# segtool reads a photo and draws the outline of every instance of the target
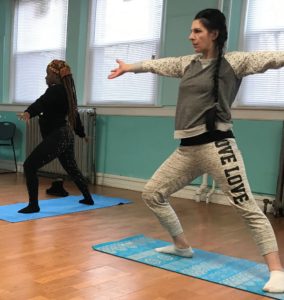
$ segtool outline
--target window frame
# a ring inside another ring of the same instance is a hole
[[[153,92],[154,96],[154,100],[153,103],[148,103],[129,101],[119,101],[91,102],[88,98],[89,91],[87,93],[88,85],[87,79],[84,82],[84,92],[83,101],[84,105],[89,106],[93,106],[100,107],[104,110],[105,107],[108,111],[112,111],[112,106],[116,112],[119,108],[125,109],[126,108],[141,108],[162,107],[161,101],[162,87],[162,78],[159,76],[154,74],[154,76],[157,76],[156,81],[156,88]],[[161,23],[159,44],[155,58],[159,58],[163,55],[165,42],[165,29],[166,7],[166,0],[161,0],[163,1],[161,15]],[[89,12],[88,31],[86,48],[85,69],[84,78],[88,78],[88,69],[87,65],[89,62],[91,44],[90,41],[92,32],[89,28],[91,24],[90,19],[92,18],[92,14],[96,14],[95,9],[92,12],[93,2],[97,2],[97,0],[89,0]],[[117,45],[121,44],[120,42],[116,43],[104,44],[107,45]],[[142,42],[140,40],[133,42],[133,44]],[[116,65],[115,60],[113,63],[113,68]],[[94,49],[91,51],[95,51]],[[132,113],[129,114],[132,115]]]
[[[284,111],[284,98],[283,101],[283,105],[281,106],[272,106],[264,105],[266,106],[258,105],[253,105],[241,103],[241,95],[240,91],[239,91],[233,104],[232,109],[233,110],[241,112],[244,112],[245,110],[254,112],[257,116],[259,114],[261,119],[270,119],[269,115],[275,112]],[[238,51],[244,51],[245,46],[245,28],[247,20],[248,2],[250,0],[243,0],[242,2],[242,6],[240,20],[240,27],[238,43]],[[243,83],[243,81],[240,88],[240,90],[241,90]],[[278,115],[277,112],[276,115]]]
[[[17,12],[19,8],[19,4],[22,0],[14,0],[12,7],[11,29],[10,50],[10,54],[9,61],[10,59],[9,74],[9,80],[8,93],[11,104],[18,105],[29,105],[33,103],[36,99],[31,99],[27,101],[17,101],[15,96],[16,92],[15,90],[16,86],[16,82],[15,78],[16,74],[15,58],[18,53],[24,53],[15,51],[15,36],[17,33],[15,29],[19,27],[15,23],[15,18],[17,18],[18,14]],[[66,60],[67,48],[68,28],[69,10],[70,0],[66,0],[67,2],[66,22],[65,25],[65,48],[59,48],[55,50],[64,52],[64,59],[62,56],[61,59]],[[55,49],[50,48],[47,50],[45,49],[44,51],[40,50],[34,50],[25,53],[46,53]],[[45,79],[45,73],[42,79],[43,83]],[[39,94],[37,98],[38,98],[42,95]],[[44,93],[44,89],[42,93]]]

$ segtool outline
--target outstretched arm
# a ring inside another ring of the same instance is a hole
[[[180,78],[183,76],[185,69],[196,56],[197,55],[187,55],[189,56],[177,57],[172,57],[156,59],[151,60],[147,60],[132,64],[127,64],[123,61],[118,59],[115,61],[118,63],[118,67],[112,70],[107,79],[112,79],[120,76],[127,72],[139,73],[148,72],[164,76]]]
[[[262,51],[242,52],[235,52],[230,52],[224,55],[227,61],[228,61],[234,70],[237,77],[241,78],[248,75],[260,73],[263,73],[269,69],[278,69],[284,67],[284,51]]]

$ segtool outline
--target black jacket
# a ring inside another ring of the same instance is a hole
[[[67,116],[69,107],[68,104],[68,100],[66,90],[62,84],[57,84],[48,88],[43,95],[27,108],[26,110],[30,115],[31,118],[38,116],[39,118],[39,124],[41,133],[43,138],[47,136],[53,131],[67,125]],[[79,115],[77,111],[76,118],[76,124],[74,130],[77,135],[83,138],[85,135],[84,129]]]

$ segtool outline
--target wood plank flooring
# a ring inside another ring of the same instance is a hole
[[[258,300],[267,298],[148,266],[91,250],[91,245],[142,233],[152,237],[170,241],[168,234],[163,230],[156,219],[141,200],[141,193],[122,189],[98,186],[91,186],[91,192],[108,196],[126,198],[135,202],[132,204],[19,223],[10,223],[0,220],[0,300],[7,300],[129,300],[228,300]],[[185,199],[173,198],[172,203],[179,216],[193,247],[256,261],[263,262],[253,242],[242,221],[232,208],[223,205],[199,203]],[[27,195],[23,174],[0,174],[0,205],[26,201]],[[269,216],[277,236],[282,259],[284,263],[284,218],[276,218]],[[40,199],[50,198],[44,192],[50,185],[51,179],[40,177]],[[73,195],[80,194],[72,182],[65,182],[64,187]]]

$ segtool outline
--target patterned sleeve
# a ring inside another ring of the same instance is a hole
[[[189,65],[189,63],[197,56],[195,55],[187,55],[189,56],[173,57],[163,58],[159,59],[149,60],[143,61],[139,63],[133,64],[132,71],[136,73],[146,72],[150,72],[156,74],[164,76],[180,78],[183,76],[185,68]]]
[[[278,69],[284,66],[284,52],[280,51],[258,51],[254,52],[232,52],[225,54],[225,57],[232,67],[237,77],[240,78],[253,74],[262,73],[270,69]]]

